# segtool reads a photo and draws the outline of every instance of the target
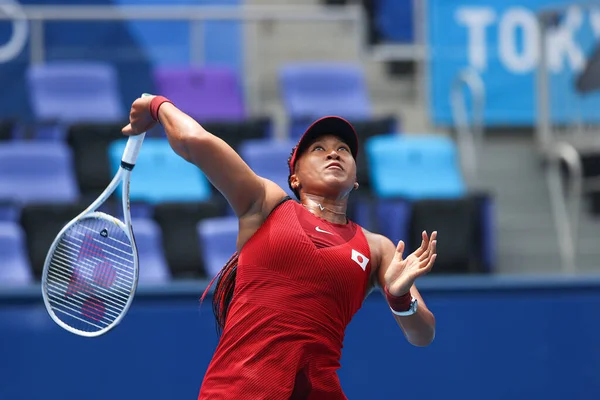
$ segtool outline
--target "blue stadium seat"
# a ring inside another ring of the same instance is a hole
[[[295,63],[284,66],[279,73],[279,84],[286,111],[290,120],[290,136],[297,139],[313,119],[326,115],[338,115],[350,119],[368,119],[372,117],[372,108],[363,71],[359,65],[339,63]]]
[[[162,239],[162,233],[157,223],[150,219],[143,218],[135,218],[132,221],[139,259],[139,280],[140,284],[158,284],[170,281],[170,271],[164,253]]]
[[[365,145],[369,161],[372,187],[376,195],[381,198],[403,198],[407,200],[458,198],[467,194],[460,167],[458,153],[454,142],[450,138],[439,135],[400,135],[392,134],[372,137],[368,139]]]
[[[30,92],[30,98],[35,117],[42,120],[58,120],[62,122],[87,121],[105,122],[124,118],[126,115],[122,106],[118,86],[118,80],[116,71],[109,63],[64,61],[66,62],[52,62],[30,66],[27,72],[28,87]]]
[[[376,215],[378,231],[381,234],[387,237],[397,245],[399,240],[403,240],[407,243],[409,229],[409,225],[411,214],[411,205],[409,202],[399,199],[380,199],[376,205]]]
[[[197,228],[198,235],[202,252],[201,252],[207,276],[211,278],[218,274],[218,273],[229,259],[236,252],[236,245],[239,226],[238,219],[232,216],[228,217],[212,218],[203,220],[198,223]]]
[[[130,194],[131,200],[153,204],[164,202],[181,202],[204,201],[211,197],[211,190],[210,185],[204,174],[194,165],[184,160],[173,151],[167,139],[151,138],[145,138],[131,177]],[[108,150],[112,173],[116,173],[119,167],[127,139],[111,142]],[[118,187],[117,196],[121,196],[121,186]]]
[[[256,174],[267,179],[271,180],[276,183],[292,197],[295,198],[295,196],[289,187],[288,182],[289,169],[288,166],[288,159],[292,149],[296,143],[290,140],[260,139],[256,140],[250,140],[242,142],[239,149],[239,154]]]
[[[66,125],[77,122],[103,122],[120,121],[126,119],[126,114],[122,104],[118,86],[118,79],[116,70],[108,63],[76,61],[60,61],[31,66],[27,71],[27,83],[31,107],[34,115],[39,124],[36,135],[38,139],[63,139],[66,133]]]
[[[9,222],[0,222],[0,286],[10,285],[11,286],[28,284],[32,282],[33,276],[27,256],[25,245],[24,233],[17,223]]]
[[[46,143],[34,142],[7,142],[0,145],[0,200],[12,202],[18,206],[30,203],[69,203],[77,200],[79,196],[79,190],[77,186],[74,170],[71,151],[66,144],[57,142]]]
[[[381,35],[384,42],[401,43],[412,43],[414,40],[414,19],[413,0],[376,0],[374,5],[375,11],[375,23]]]

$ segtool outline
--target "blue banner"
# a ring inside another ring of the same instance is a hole
[[[479,74],[485,84],[486,96],[485,122],[487,126],[535,126],[537,116],[536,83],[537,69],[541,58],[540,49],[540,27],[535,13],[556,4],[554,0],[463,0],[458,1],[438,0],[428,0],[426,16],[428,56],[429,111],[432,121],[439,126],[449,126],[453,124],[450,99],[451,88],[458,74],[465,68],[471,68]],[[575,80],[583,70],[600,37],[600,9],[581,8],[573,6],[562,13],[558,25],[549,30],[547,51],[549,71],[550,105],[553,122],[599,122],[600,95],[581,95],[575,91]]]

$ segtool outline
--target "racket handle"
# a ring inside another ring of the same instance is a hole
[[[122,157],[121,166],[126,169],[131,170],[135,164],[144,139],[145,137],[145,133],[134,136],[129,137]]]
[[[146,133],[142,133],[142,134],[130,137],[127,142],[122,158],[121,167],[131,171],[134,167]],[[141,97],[151,96],[150,94],[144,93]]]

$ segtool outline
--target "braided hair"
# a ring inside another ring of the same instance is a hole
[[[227,262],[216,276],[214,277],[205,290],[200,301],[202,303],[213,283],[216,280],[215,288],[212,301],[212,308],[215,319],[217,335],[220,336],[224,330],[229,308],[234,295],[239,257],[239,253],[236,251]],[[289,165],[297,146],[295,146],[292,150],[288,159],[288,166],[289,170],[288,181],[288,185],[299,200],[299,190],[291,186],[292,166]]]

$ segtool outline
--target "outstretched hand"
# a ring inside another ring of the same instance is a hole
[[[426,274],[431,270],[436,258],[437,231],[433,232],[430,239],[425,231],[422,234],[422,242],[420,247],[405,259],[403,257],[405,246],[403,240],[398,243],[394,257],[386,272],[384,277],[387,288],[390,294],[396,296],[401,296],[409,292],[414,283],[417,278]]]
[[[156,125],[157,122],[153,120],[150,111],[150,106],[151,100],[156,96],[144,96],[137,99],[132,104],[129,117],[129,124],[122,129],[122,133],[125,135],[130,136],[138,135],[147,131]]]

